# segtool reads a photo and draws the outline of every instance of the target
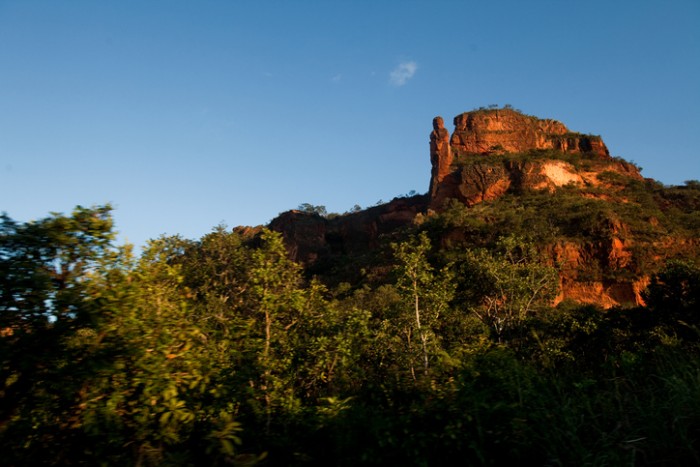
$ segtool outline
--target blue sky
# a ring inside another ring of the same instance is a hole
[[[140,245],[164,233],[196,239],[222,222],[230,226],[262,224],[302,203],[325,205],[329,212],[343,212],[358,204],[365,207],[412,191],[427,192],[430,172],[428,141],[433,116],[442,115],[449,124],[455,115],[481,106],[509,104],[531,115],[561,120],[573,131],[600,134],[613,154],[642,165],[644,175],[672,185],[700,177],[700,11],[699,1],[598,1],[548,0],[475,2],[342,1],[14,1],[0,0],[0,209],[21,222],[45,216],[49,211],[68,212],[76,205],[113,204],[120,238]]]

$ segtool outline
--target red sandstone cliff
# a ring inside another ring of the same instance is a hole
[[[431,208],[439,211],[448,199],[456,199],[470,206],[481,202],[495,199],[510,191],[521,192],[532,190],[541,190],[552,191],[567,185],[582,188],[600,187],[606,184],[598,176],[603,173],[615,173],[627,178],[638,180],[644,179],[635,166],[626,162],[609,158],[595,161],[586,166],[579,165],[565,160],[555,159],[539,159],[535,158],[520,160],[474,156],[467,164],[453,166],[451,171],[436,186],[430,201]]]
[[[597,183],[596,174],[605,171],[613,171],[641,179],[641,176],[634,166],[612,159],[607,148],[600,137],[572,132],[563,124],[555,120],[538,118],[526,115],[511,109],[492,109],[462,113],[454,118],[455,129],[450,139],[450,148],[442,151],[435,150],[431,133],[431,156],[432,170],[430,186],[431,209],[439,209],[447,199],[454,198],[470,205],[483,201],[496,198],[513,189],[551,189],[571,183],[582,186]],[[593,172],[587,173],[568,162],[538,158],[536,153],[545,151],[604,162],[608,165],[597,164]],[[487,157],[516,153],[520,154],[531,153],[522,163],[501,163],[497,157]]]
[[[474,111],[461,114],[454,118],[455,129],[451,139],[453,151],[464,154],[497,154],[506,152],[514,153],[537,149],[549,149],[578,154],[588,153],[602,158],[609,157],[609,152],[600,137],[572,132],[564,125],[556,120],[544,119],[528,116],[511,109],[495,109]]]
[[[381,237],[411,226],[440,212],[452,198],[467,207],[494,201],[507,194],[518,196],[527,192],[554,193],[563,187],[581,196],[609,203],[613,212],[616,203],[636,203],[617,194],[627,185],[645,183],[637,167],[618,158],[611,158],[605,145],[600,137],[570,132],[563,124],[554,120],[542,120],[507,109],[463,113],[454,118],[456,128],[451,136],[441,124],[442,119],[436,118],[431,136],[430,154],[433,167],[429,194],[407,198],[398,198],[386,204],[329,219],[313,214],[291,211],[282,214],[270,223],[270,228],[283,234],[293,259],[311,266],[366,254],[379,246]],[[648,282],[649,270],[640,269],[640,251],[660,264],[668,257],[683,255],[683,251],[700,249],[698,240],[665,235],[650,242],[654,232],[664,231],[652,225],[659,221],[652,217],[645,238],[637,238],[624,223],[613,217],[599,220],[606,234],[596,239],[566,238],[540,248],[560,270],[560,292],[556,302],[567,299],[609,307],[621,304],[640,304],[642,291]],[[470,245],[469,232],[457,229],[442,232],[442,243]],[[599,271],[596,277],[590,277],[590,270]],[[450,141],[447,148],[441,141]]]
[[[397,198],[388,203],[329,219],[316,214],[293,210],[282,213],[269,224],[270,229],[281,232],[286,242],[292,259],[309,265],[332,256],[361,254],[377,247],[381,236],[411,224],[417,215],[427,210],[427,196],[417,195],[409,198]]]

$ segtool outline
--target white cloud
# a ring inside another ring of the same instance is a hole
[[[339,73],[332,77],[331,80],[332,82],[336,83],[340,82],[342,78],[342,74]]]
[[[417,69],[417,63],[413,61],[409,61],[400,63],[390,74],[389,80],[391,85],[397,86],[401,86],[405,85],[408,80],[413,77]]]

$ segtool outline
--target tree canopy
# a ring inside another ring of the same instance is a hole
[[[645,307],[606,310],[568,302],[551,306],[558,286],[556,268],[543,262],[533,237],[514,233],[480,245],[449,249],[430,237],[439,222],[461,222],[473,229],[482,228],[453,209],[431,222],[394,235],[372,255],[373,269],[358,271],[353,282],[322,282],[290,259],[281,234],[264,229],[251,233],[217,227],[197,241],[173,236],[153,239],[138,256],[129,245],[115,245],[110,206],[97,206],[21,224],[3,214],[0,223],[0,438],[6,465],[52,464],[63,465],[403,465],[506,464],[526,459],[535,464],[692,464],[700,458],[697,441],[700,430],[698,319],[699,267],[691,261],[671,261],[651,279]]]

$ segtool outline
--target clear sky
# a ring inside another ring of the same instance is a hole
[[[75,205],[113,204],[120,238],[141,245],[163,233],[198,238],[222,222],[229,226],[262,224],[302,203],[325,205],[329,212],[343,212],[358,204],[365,207],[412,191],[427,192],[430,173],[428,141],[433,116],[443,115],[451,132],[453,116],[481,106],[510,104],[528,114],[558,119],[574,131],[601,135],[612,153],[643,166],[643,175],[671,185],[700,177],[700,1],[596,1],[551,0],[483,1],[110,1],[0,0],[0,209],[21,222],[43,217],[51,211],[69,213]]]

